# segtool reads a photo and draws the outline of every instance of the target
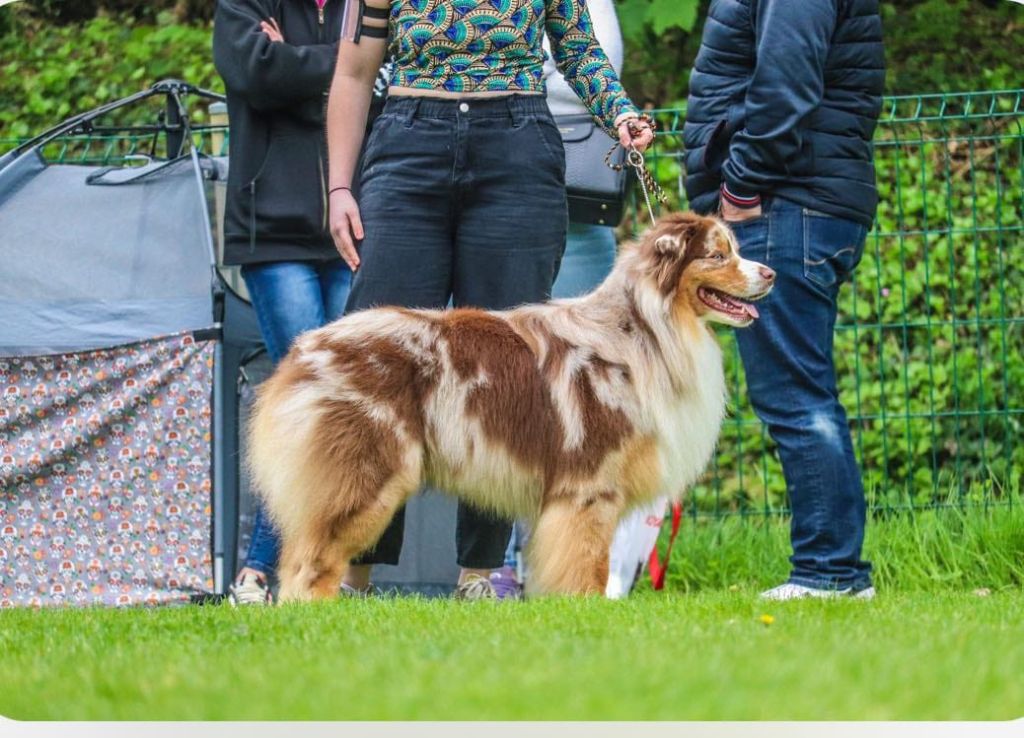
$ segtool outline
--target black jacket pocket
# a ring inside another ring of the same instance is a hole
[[[248,201],[250,221],[257,241],[266,236],[296,236],[309,237],[326,231],[326,204],[325,169],[316,135],[298,135],[291,136],[278,136],[271,138],[265,159],[257,174],[249,184]]]

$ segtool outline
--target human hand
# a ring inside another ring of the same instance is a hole
[[[750,208],[740,208],[730,202],[722,197],[721,202],[720,213],[721,217],[724,221],[732,223],[741,222],[761,216],[762,212],[762,208],[760,204]]]
[[[267,20],[261,21],[260,28],[269,37],[272,42],[283,42],[284,40],[283,35],[276,20],[272,17]]]
[[[643,153],[654,140],[654,130],[649,120],[634,115],[623,120],[617,126],[619,141],[623,148],[627,150],[631,148]]]
[[[346,188],[336,190],[331,193],[329,201],[329,211],[330,231],[337,250],[343,259],[355,273],[361,263],[355,245],[355,241],[364,238],[364,233],[358,206],[350,190]]]

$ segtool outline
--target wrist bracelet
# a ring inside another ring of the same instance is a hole
[[[339,186],[330,189],[328,193],[329,196],[337,191],[344,190],[348,190],[351,194],[351,188],[347,186]]]

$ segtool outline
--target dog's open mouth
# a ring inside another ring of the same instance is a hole
[[[701,285],[696,292],[698,296],[704,304],[716,311],[740,320],[755,319],[759,318],[759,312],[753,304],[741,300],[722,291]]]

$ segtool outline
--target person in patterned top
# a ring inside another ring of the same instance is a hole
[[[350,3],[328,101],[329,197],[330,229],[339,252],[356,273],[346,313],[382,304],[424,308],[471,307],[498,309],[549,299],[566,241],[568,217],[565,184],[565,156],[561,137],[545,100],[543,34],[548,34],[553,55],[567,82],[609,134],[641,152],[653,141],[653,128],[629,99],[594,35],[585,0],[367,0]],[[502,565],[512,524],[460,504],[456,535],[457,563],[463,568],[455,596],[470,599],[496,597],[490,576]],[[344,585],[357,591],[368,589],[372,564],[397,563],[404,533],[401,510],[373,549],[347,569]],[[367,140],[361,169],[357,170],[372,85],[387,50],[395,60],[388,101]]]
[[[389,24],[391,52],[396,62],[395,86],[419,90],[442,90],[456,93],[483,91],[545,93],[542,41],[545,30],[549,36],[556,61],[574,92],[585,101],[591,113],[609,130],[614,130],[620,117],[636,113],[606,55],[595,39],[592,20],[584,2],[540,0],[406,0],[392,3]]]

